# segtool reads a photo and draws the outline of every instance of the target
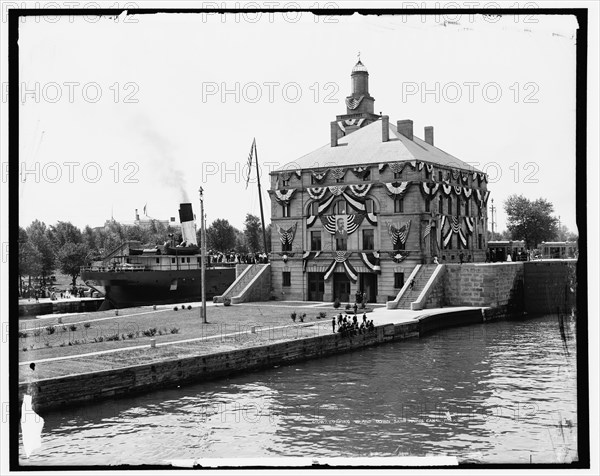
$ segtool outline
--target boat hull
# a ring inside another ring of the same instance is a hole
[[[86,284],[104,294],[106,301],[104,308],[120,308],[154,304],[199,301],[201,297],[201,272],[199,268],[190,270],[138,271],[83,271],[81,277]],[[234,268],[210,268],[205,271],[206,283],[206,298],[211,300],[213,296],[222,294],[234,281],[236,276]]]

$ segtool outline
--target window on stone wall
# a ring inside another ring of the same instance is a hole
[[[438,179],[440,182],[443,181],[443,173],[440,169],[438,172]]]
[[[289,204],[285,203],[283,204],[282,205],[282,216],[285,217],[290,217],[290,208]]]
[[[394,179],[402,179],[403,175],[403,171],[399,171],[401,172],[394,172]]]
[[[282,285],[287,287],[291,286],[291,272],[287,271],[283,271],[282,274]]]
[[[374,250],[374,230],[372,229],[366,229],[362,231],[363,245],[362,249],[365,250]]]
[[[438,209],[440,214],[443,213],[443,197],[440,196],[439,199],[439,205]]]
[[[286,241],[285,243],[282,243],[282,252],[291,252],[292,250],[292,244]]]
[[[336,238],[336,250],[339,251],[343,251],[347,250],[347,239],[343,238]]]
[[[426,198],[425,201],[425,210],[426,212],[430,212],[431,203],[429,198]]]
[[[334,205],[334,214],[341,215],[346,214],[346,202],[341,200],[341,201],[336,202]]]
[[[375,210],[374,201],[371,199],[367,199],[365,200],[365,204],[366,212],[369,213],[373,213]]]
[[[448,199],[448,206],[447,210],[449,215],[452,215],[452,197],[449,196]]]
[[[320,251],[321,249],[321,232],[319,231],[312,231],[311,234],[311,250],[314,251]]]
[[[311,204],[311,215],[316,216],[318,215],[318,211],[319,203],[316,201]]]
[[[480,232],[478,235],[478,248],[481,249],[483,248],[483,236]]]
[[[290,179],[284,180],[286,179],[282,179],[282,186],[284,187],[288,187],[290,182]]]
[[[394,288],[397,289],[401,289],[404,285],[404,273],[402,272],[395,272],[394,275]]]
[[[397,213],[403,213],[404,211],[404,203],[403,198],[396,198],[394,201],[394,212]]]
[[[470,200],[471,199],[466,199],[465,202],[465,216],[469,216]]]
[[[458,196],[457,198],[456,215],[459,216],[461,215],[461,200]]]

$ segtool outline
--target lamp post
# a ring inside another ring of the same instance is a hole
[[[201,315],[202,313],[202,323],[207,325],[206,306],[205,281],[205,268],[206,246],[205,221],[204,216],[203,190],[200,186],[199,191],[200,206],[201,218],[201,286],[202,308]]]
[[[495,224],[494,217],[495,211],[496,209],[494,205],[494,200],[492,197],[491,202],[491,219],[492,217],[491,224],[491,229],[492,227],[491,234],[491,240],[493,241],[495,237],[494,228]]]

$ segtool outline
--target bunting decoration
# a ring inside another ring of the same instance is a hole
[[[280,172],[277,177],[284,181],[289,181],[292,175],[296,175],[297,178],[301,178],[301,171],[299,170],[293,170],[295,171],[290,171]]]
[[[284,245],[289,244],[291,248],[295,235],[297,227],[297,223],[294,223],[294,225],[288,229],[284,229],[279,226],[277,227],[279,235],[280,235],[280,240],[283,246]]]
[[[351,169],[355,176],[359,178],[359,179],[363,179],[368,176],[370,172],[370,168],[369,167],[357,166],[359,167],[354,167]]]
[[[440,184],[435,183],[431,183],[423,182],[422,181],[420,189],[425,198],[429,198],[432,199],[438,191]]]
[[[334,195],[332,196],[340,196],[344,191],[346,187],[347,186],[344,185],[340,186],[330,186],[328,187],[329,191]]]
[[[443,193],[447,196],[451,195],[453,189],[451,185],[442,184],[442,187]]]
[[[365,97],[364,95],[359,98],[347,97],[345,100],[346,105],[348,109],[352,110],[356,109],[364,98]]]
[[[463,186],[463,193],[465,197],[465,198],[469,199],[471,197],[472,193],[472,189],[465,186],[464,188]]]
[[[378,167],[380,173],[381,173],[387,164],[388,163],[380,163]]]
[[[459,198],[462,192],[462,187],[459,185],[455,185],[454,188],[455,193]]]
[[[442,174],[442,182],[449,184],[450,182],[450,171],[443,171]]]
[[[423,239],[424,241],[426,237],[430,235],[431,230],[435,225],[435,224],[434,220],[430,219],[427,225],[424,230],[423,235]]]
[[[370,224],[376,225],[378,221],[376,214],[373,212],[369,212],[366,210],[366,206],[363,200],[359,198],[355,198],[351,196],[344,192],[343,195],[349,205],[353,208],[358,211],[366,214],[366,217]]]
[[[316,218],[329,208],[335,197],[334,195],[330,195],[329,197],[324,200],[320,201],[319,204],[316,215],[311,214],[307,219],[307,228],[310,228],[316,222]],[[312,211],[312,206],[311,209]]]
[[[475,191],[475,197],[480,206],[485,206],[487,203],[488,198],[490,192],[488,191],[483,192],[483,191],[478,189],[476,190]]]
[[[325,195],[327,191],[327,187],[309,187],[306,189],[310,198],[314,200],[321,200]]]
[[[420,171],[422,170],[424,166],[424,162],[419,161],[418,164],[418,170]]]
[[[416,169],[417,167],[417,161],[415,160],[411,161],[409,163],[413,169]]]
[[[470,217],[464,217],[464,221],[469,234],[473,234],[474,226],[474,218]]]
[[[323,181],[327,174],[329,170],[328,168],[327,170],[326,170],[322,172],[313,171],[311,172],[311,176],[313,177],[316,182],[320,183]]]
[[[406,164],[406,162],[393,162],[386,165],[388,165],[390,169],[393,173],[401,173],[403,170]],[[383,163],[384,167],[386,164]],[[381,171],[381,166],[380,169]]]
[[[317,216],[315,215],[309,215],[307,219],[307,228],[310,228],[316,221]]]
[[[345,273],[352,282],[356,282],[358,278],[358,274],[354,268],[349,262],[348,259],[352,252],[342,251],[336,251],[334,259],[325,271],[324,280],[328,280],[334,272],[337,263],[343,263]]]
[[[358,184],[356,185],[349,185],[350,191],[357,197],[365,197],[371,188],[373,184]]]
[[[454,169],[452,169],[452,178],[456,180],[460,177],[459,176],[460,172],[458,170]]]
[[[392,195],[402,197],[406,192],[411,182],[405,181],[407,182],[398,182],[384,183],[385,186],[389,194]]]
[[[365,252],[360,252],[360,256],[364,264],[370,269],[375,272],[379,274],[381,273],[380,258],[380,254],[378,250],[377,252],[373,252],[369,253]]]
[[[432,174],[434,170],[434,168],[433,164],[426,164],[426,174]]]
[[[303,264],[303,272],[306,272],[306,267],[309,261],[311,260],[319,257],[321,253],[321,251],[305,251],[302,256]]]
[[[467,238],[464,233],[462,229],[459,229],[458,231],[459,241],[460,239],[460,244],[462,244],[463,249],[466,249],[467,247]]]
[[[396,247],[399,242],[405,244],[410,228],[411,220],[407,222],[394,224],[387,221],[388,232],[390,236],[393,246]]]
[[[357,230],[365,216],[364,214],[353,214],[351,215],[335,215],[321,216],[320,219],[325,229],[331,234],[341,238],[351,234]]]
[[[334,168],[330,169],[330,171],[331,175],[336,179],[342,179],[344,176],[346,172],[347,171],[343,168]]]
[[[409,256],[409,252],[403,251],[405,252],[399,251],[389,252],[390,257],[392,258],[395,263],[399,263],[401,262]]]
[[[467,173],[462,174],[461,172],[461,179],[463,183],[467,184],[468,182],[468,173]]]
[[[288,203],[292,197],[296,190],[297,189],[289,189],[287,190],[276,190],[275,192],[276,198],[279,202]]]

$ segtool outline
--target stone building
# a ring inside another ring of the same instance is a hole
[[[330,125],[330,143],[270,173],[272,240],[271,266],[273,295],[279,300],[329,300],[353,301],[356,292],[366,293],[369,302],[384,302],[395,297],[416,264],[433,263],[436,255],[440,263],[485,261],[487,218],[487,175],[433,145],[433,127],[425,127],[423,141],[414,134],[412,120],[400,120],[393,124],[387,116],[374,113],[374,99],[369,93],[367,69],[359,59],[351,74],[352,94],[346,98],[346,114],[340,115]]]

